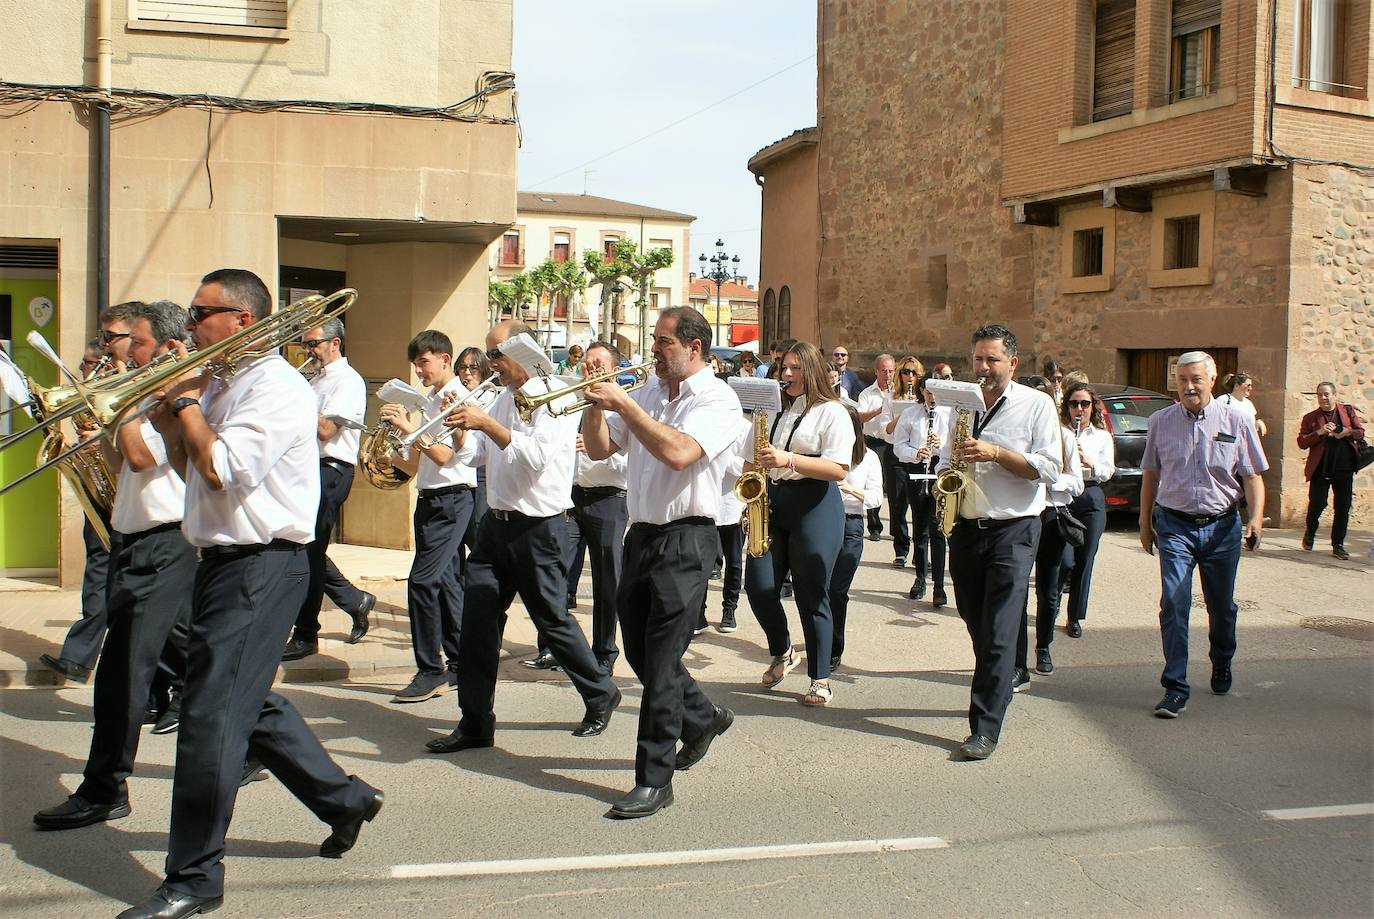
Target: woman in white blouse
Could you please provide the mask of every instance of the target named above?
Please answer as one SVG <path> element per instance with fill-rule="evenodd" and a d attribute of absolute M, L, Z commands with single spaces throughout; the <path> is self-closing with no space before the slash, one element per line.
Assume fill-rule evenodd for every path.
<path fill-rule="evenodd" d="M 846 405 L 855 433 L 855 441 L 848 473 L 839 487 L 843 502 L 845 515 L 843 541 L 831 575 L 828 593 L 833 624 L 833 634 L 830 668 L 832 672 L 839 667 L 845 646 L 844 638 L 850 587 L 862 556 L 866 510 L 882 506 L 883 486 L 881 461 L 877 454 L 867 449 L 862 434 L 862 425 L 855 407 Z"/>
<path fill-rule="evenodd" d="M 1226 392 L 1216 400 L 1222 404 L 1226 404 L 1250 417 L 1261 437 L 1267 435 L 1267 428 L 1264 422 L 1258 417 L 1256 408 L 1250 397 L 1253 391 L 1253 379 L 1245 372 L 1236 372 L 1228 375 L 1223 384 Z"/>
<path fill-rule="evenodd" d="M 804 635 L 810 687 L 803 700 L 808 705 L 826 705 L 834 695 L 829 682 L 833 629 L 828 589 L 843 538 L 845 511 L 838 486 L 851 466 L 855 435 L 850 418 L 831 387 L 825 363 L 817 347 L 807 342 L 796 342 L 780 358 L 783 411 L 772 422 L 769 445 L 760 451 L 759 465 L 769 476 L 771 553 L 759 558 L 747 559 L 744 585 L 752 608 L 768 639 L 772 660 L 761 681 L 766 688 L 775 688 L 800 661 L 792 644 L 780 594 L 786 573 L 791 572 Z"/>
<path fill-rule="evenodd" d="M 1086 525 L 1085 545 L 1073 549 L 1074 558 L 1070 586 L 1067 629 L 1070 637 L 1079 638 L 1082 634 L 1081 622 L 1087 615 L 1093 565 L 1105 527 L 1105 503 L 1101 484 L 1111 478 L 1115 471 L 1114 437 L 1105 430 L 1102 406 L 1093 388 L 1086 382 L 1072 383 L 1068 388 L 1061 408 L 1065 422 L 1075 433 L 1075 451 L 1083 468 L 1084 490 L 1070 505 L 1070 512 Z"/>

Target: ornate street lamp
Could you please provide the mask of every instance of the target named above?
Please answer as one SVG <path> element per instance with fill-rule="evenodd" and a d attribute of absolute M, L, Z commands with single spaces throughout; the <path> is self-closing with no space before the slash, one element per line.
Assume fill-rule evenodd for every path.
<path fill-rule="evenodd" d="M 715 344 L 723 347 L 728 345 L 721 339 L 721 290 L 724 283 L 739 280 L 738 267 L 741 260 L 738 255 L 730 256 L 725 252 L 723 239 L 718 239 L 715 244 L 716 254 L 710 257 L 704 254 L 700 255 L 701 272 L 699 276 L 714 283 L 716 287 Z M 707 269 L 708 261 L 711 267 Z"/>

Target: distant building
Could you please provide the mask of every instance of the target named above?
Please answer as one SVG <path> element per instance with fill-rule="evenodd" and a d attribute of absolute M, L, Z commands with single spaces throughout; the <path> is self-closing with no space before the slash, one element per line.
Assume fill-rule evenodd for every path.
<path fill-rule="evenodd" d="M 760 341 L 767 343 L 789 337 L 819 342 L 823 337 L 817 307 L 817 269 L 820 257 L 821 235 L 817 177 L 818 130 L 814 127 L 800 130 L 762 149 L 747 162 L 761 189 L 762 232 L 760 243 L 760 288 L 762 296 Z"/>
<path fill-rule="evenodd" d="M 758 290 L 744 282 L 728 281 L 720 286 L 719 314 L 717 314 L 717 287 L 710 279 L 693 277 L 690 286 L 690 305 L 699 311 L 712 327 L 715 344 L 725 347 L 736 347 L 745 342 L 757 340 L 759 336 Z"/>

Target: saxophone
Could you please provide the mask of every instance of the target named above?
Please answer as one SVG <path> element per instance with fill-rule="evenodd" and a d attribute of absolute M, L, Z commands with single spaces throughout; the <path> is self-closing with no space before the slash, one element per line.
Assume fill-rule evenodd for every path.
<path fill-rule="evenodd" d="M 959 504 L 970 482 L 966 468 L 967 464 L 956 452 L 961 444 L 969 438 L 971 413 L 966 409 L 958 409 L 956 417 L 956 422 L 951 439 L 950 464 L 944 471 L 940 472 L 933 484 L 936 497 L 936 515 L 940 531 L 947 537 L 951 535 L 958 518 Z"/>
<path fill-rule="evenodd" d="M 768 480 L 766 474 L 758 468 L 762 451 L 768 444 L 767 420 L 764 410 L 755 409 L 752 416 L 755 435 L 753 461 L 756 468 L 741 474 L 733 487 L 734 494 L 745 506 L 741 519 L 747 553 L 751 557 L 760 558 L 770 551 Z"/>

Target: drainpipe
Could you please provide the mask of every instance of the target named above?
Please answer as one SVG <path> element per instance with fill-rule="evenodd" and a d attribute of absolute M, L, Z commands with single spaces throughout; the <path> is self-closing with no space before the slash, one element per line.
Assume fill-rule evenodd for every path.
<path fill-rule="evenodd" d="M 99 316 L 110 304 L 110 114 L 109 99 L 112 87 L 111 67 L 113 52 L 112 47 L 111 0 L 97 0 L 97 30 L 96 41 L 97 87 L 106 98 L 95 110 L 95 155 L 96 183 L 94 208 L 95 234 L 96 289 L 95 294 L 96 324 Z"/>

